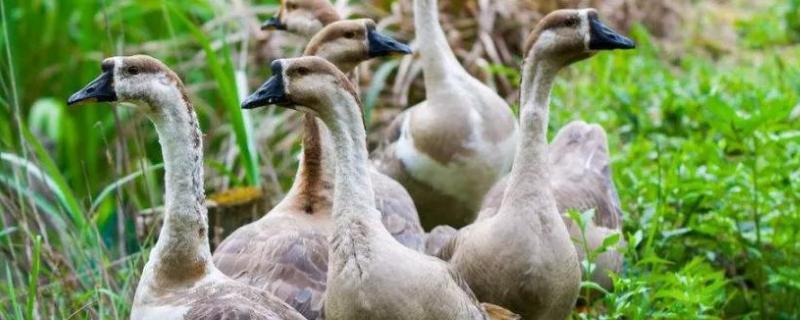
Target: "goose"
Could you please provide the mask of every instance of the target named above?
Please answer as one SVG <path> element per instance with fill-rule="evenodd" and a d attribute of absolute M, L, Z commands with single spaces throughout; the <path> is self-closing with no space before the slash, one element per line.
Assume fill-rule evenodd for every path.
<path fill-rule="evenodd" d="M 554 11 L 543 18 L 530 34 L 524 46 L 526 55 L 523 65 L 520 104 L 520 138 L 511 172 L 496 214 L 476 222 L 461 230 L 450 244 L 442 250 L 456 270 L 461 274 L 480 300 L 504 306 L 526 319 L 564 319 L 569 315 L 577 299 L 581 274 L 576 251 L 567 228 L 558 211 L 551 184 L 547 136 L 550 91 L 558 71 L 575 62 L 589 58 L 600 50 L 630 49 L 635 46 L 631 40 L 618 34 L 600 22 L 597 11 L 593 9 Z"/>
<path fill-rule="evenodd" d="M 549 162 L 551 170 L 551 184 L 557 207 L 569 230 L 570 236 L 574 239 L 581 239 L 585 235 L 588 249 L 593 251 L 600 246 L 606 237 L 621 233 L 622 223 L 622 214 L 616 189 L 611 178 L 611 168 L 608 154 L 608 144 L 605 130 L 597 124 L 588 124 L 581 120 L 571 122 L 558 132 L 550 146 Z M 619 250 L 626 245 L 621 239 L 618 244 L 597 257 L 595 270 L 590 278 L 607 290 L 613 289 L 609 272 L 620 273 L 622 266 L 622 255 Z M 450 226 L 437 226 L 430 233 L 426 240 L 426 253 L 448 260 L 451 252 L 444 250 L 458 231 Z M 507 176 L 502 179 L 487 193 L 477 219 L 479 221 L 495 215 L 502 201 L 508 181 Z M 568 209 L 583 211 L 593 209 L 595 213 L 593 220 L 587 222 L 586 229 L 582 231 L 571 219 L 565 216 Z M 580 262 L 585 258 L 584 245 L 576 242 L 575 246 Z"/>
<path fill-rule="evenodd" d="M 284 30 L 289 32 L 306 38 L 310 38 L 320 31 L 325 26 L 341 19 L 333 5 L 327 0 L 285 0 L 281 2 L 278 14 L 267 20 L 261 27 L 262 30 Z"/>
<path fill-rule="evenodd" d="M 473 222 L 486 192 L 509 170 L 514 154 L 518 130 L 513 113 L 509 106 L 496 92 L 473 77 L 461 66 L 448 44 L 444 33 L 438 21 L 437 0 L 414 0 L 414 17 L 415 31 L 423 67 L 426 100 L 406 110 L 397 116 L 389 126 L 382 147 L 373 152 L 373 159 L 379 169 L 405 186 L 413 198 L 421 217 L 422 225 L 427 231 L 438 225 L 448 225 L 460 227 Z"/>
<path fill-rule="evenodd" d="M 334 157 L 333 234 L 329 241 L 330 258 L 324 311 L 327 319 L 514 319 L 514 315 L 499 307 L 482 305 L 476 300 L 462 280 L 445 262 L 400 245 L 381 224 L 369 171 L 365 129 L 361 121 L 363 116 L 358 95 L 345 75 L 325 59 L 313 56 L 290 59 L 275 60 L 271 65 L 273 76 L 241 104 L 244 109 L 274 104 L 317 116 L 330 130 Z"/>
<path fill-rule="evenodd" d="M 202 159 L 202 140 L 197 117 L 180 78 L 159 60 L 147 55 L 111 57 L 102 62 L 102 74 L 68 99 L 69 106 L 92 102 L 130 102 L 135 106 L 135 110 L 144 114 L 153 122 L 158 133 L 165 165 L 165 215 L 160 234 L 145 266 L 136 290 L 131 311 L 131 319 L 304 319 L 300 314 L 282 301 L 265 291 L 244 285 L 229 278 L 219 271 L 212 262 L 209 244 L 207 214 L 204 199 Z"/>
<path fill-rule="evenodd" d="M 591 124 L 578 120 L 569 123 L 557 133 L 549 148 L 549 161 L 551 176 L 551 184 L 557 207 L 569 230 L 570 236 L 574 239 L 581 239 L 585 236 L 588 249 L 593 251 L 600 246 L 605 238 L 614 234 L 621 234 L 622 216 L 619 199 L 611 175 L 607 138 L 605 130 L 597 124 Z M 620 249 L 626 245 L 621 239 L 618 244 L 598 256 L 595 262 L 596 267 L 590 279 L 608 290 L 612 289 L 612 281 L 609 276 L 609 272 L 620 273 L 622 266 L 622 256 Z M 498 182 L 486 196 L 477 220 L 485 219 L 496 214 L 502 200 L 508 181 L 508 176 Z M 593 209 L 595 214 L 592 220 L 586 222 L 586 230 L 582 230 L 569 218 L 565 215 L 568 209 L 583 211 Z M 429 238 L 426 251 L 436 256 L 446 239 L 439 239 L 437 243 Z M 579 261 L 585 260 L 586 254 L 582 243 L 575 243 Z M 448 230 L 440 230 L 433 230 L 443 234 Z"/>
<path fill-rule="evenodd" d="M 309 319 L 322 319 L 323 306 L 328 259 L 328 243 L 326 239 L 332 232 L 331 210 L 333 203 L 334 181 L 332 163 L 333 146 L 328 128 L 313 115 L 305 115 L 304 124 L 303 153 L 295 179 L 289 192 L 272 210 L 259 220 L 238 229 L 223 241 L 214 252 L 214 261 L 222 272 L 242 282 L 271 292 L 288 303 Z M 344 72 L 350 71 L 360 62 L 375 57 L 396 53 L 410 53 L 410 48 L 375 30 L 375 22 L 367 19 L 337 21 L 323 28 L 309 43 L 304 55 L 314 55 L 327 59 Z M 401 185 L 370 167 L 369 176 L 375 190 L 376 204 L 384 225 L 395 239 L 403 245 L 418 251 L 422 250 L 424 234 L 413 201 Z"/>

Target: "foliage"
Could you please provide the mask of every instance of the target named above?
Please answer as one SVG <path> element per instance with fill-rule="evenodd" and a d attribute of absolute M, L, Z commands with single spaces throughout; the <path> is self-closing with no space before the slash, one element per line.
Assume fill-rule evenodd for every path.
<path fill-rule="evenodd" d="M 266 61 L 277 55 L 295 55 L 297 48 L 282 49 L 257 29 L 258 23 L 274 11 L 274 0 L 260 6 L 220 0 L 155 1 L 2 0 L 0 32 L 0 258 L 0 319 L 35 318 L 125 318 L 152 240 L 136 241 L 133 224 L 138 210 L 160 205 L 162 191 L 159 145 L 149 122 L 121 107 L 66 108 L 63 100 L 97 75 L 99 61 L 105 56 L 144 52 L 161 58 L 181 75 L 196 106 L 205 135 L 208 193 L 239 185 L 258 184 L 279 194 L 293 177 L 298 149 L 297 117 L 271 110 L 242 114 L 237 106 L 241 94 L 267 77 Z M 554 89 L 550 134 L 575 118 L 598 123 L 609 133 L 614 177 L 625 213 L 624 235 L 627 246 L 624 271 L 614 277 L 615 289 L 573 316 L 577 318 L 761 318 L 788 319 L 800 314 L 800 136 L 800 73 L 797 0 L 766 2 L 734 20 L 740 43 L 725 55 L 711 55 L 691 47 L 676 55 L 666 54 L 641 26 L 632 28 L 638 51 L 605 53 L 564 70 Z M 385 123 L 379 116 L 392 74 L 404 64 L 391 59 L 373 64 L 363 92 L 375 127 Z M 518 64 L 492 64 L 482 70 L 510 84 L 519 83 Z"/>

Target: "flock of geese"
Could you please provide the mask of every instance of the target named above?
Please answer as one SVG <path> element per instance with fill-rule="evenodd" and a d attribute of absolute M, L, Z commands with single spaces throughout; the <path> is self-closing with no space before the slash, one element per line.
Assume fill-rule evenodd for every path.
<path fill-rule="evenodd" d="M 342 20 L 327 0 L 283 0 L 279 14 L 265 23 L 264 28 L 282 30 L 310 38 L 303 57 L 272 61 L 272 76 L 241 104 L 247 109 L 276 105 L 304 113 L 303 153 L 293 184 L 286 196 L 264 217 L 235 231 L 212 253 L 209 245 L 207 213 L 204 204 L 202 137 L 196 113 L 180 78 L 158 59 L 143 55 L 110 57 L 102 61 L 102 74 L 67 100 L 70 105 L 92 102 L 129 102 L 155 124 L 165 163 L 165 218 L 158 239 L 145 266 L 133 300 L 131 319 L 563 319 L 569 316 L 578 296 L 584 247 L 572 243 L 582 232 L 564 213 L 569 209 L 597 211 L 585 232 L 589 250 L 598 247 L 606 236 L 620 231 L 622 216 L 610 173 L 607 142 L 603 128 L 577 120 L 561 129 L 551 144 L 546 140 L 550 92 L 558 71 L 601 50 L 634 49 L 634 43 L 602 24 L 595 9 L 554 11 L 539 21 L 524 44 L 519 122 L 499 95 L 468 73 L 455 57 L 438 22 L 437 0 L 414 0 L 414 21 L 424 73 L 426 100 L 405 110 L 391 124 L 380 147 L 369 154 L 359 93 L 348 75 L 360 63 L 374 57 L 412 53 L 408 46 L 376 30 L 375 22 L 368 19 Z M 592 280 L 610 288 L 609 272 L 619 272 L 623 260 L 617 248 L 600 255 Z"/>

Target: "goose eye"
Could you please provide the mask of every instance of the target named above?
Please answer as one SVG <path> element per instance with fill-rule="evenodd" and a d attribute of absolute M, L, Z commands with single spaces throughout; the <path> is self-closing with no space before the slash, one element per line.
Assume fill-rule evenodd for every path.
<path fill-rule="evenodd" d="M 565 25 L 568 27 L 574 27 L 578 25 L 579 21 L 576 19 L 571 19 L 567 20 Z"/>
<path fill-rule="evenodd" d="M 127 68 L 127 72 L 131 75 L 135 75 L 139 73 L 139 71 L 138 67 L 132 66 L 131 66 Z"/>
<path fill-rule="evenodd" d="M 287 3 L 287 9 L 290 10 L 294 10 L 298 8 L 298 6 L 297 5 L 293 3 L 289 3 L 288 5 Z"/>
<path fill-rule="evenodd" d="M 346 33 L 345 31 L 344 37 L 350 39 L 355 38 L 356 35 L 355 32 L 351 31 L 347 31 Z"/>
<path fill-rule="evenodd" d="M 299 67 L 296 71 L 297 74 L 301 76 L 307 75 L 309 72 L 309 70 L 307 68 L 303 67 Z"/>

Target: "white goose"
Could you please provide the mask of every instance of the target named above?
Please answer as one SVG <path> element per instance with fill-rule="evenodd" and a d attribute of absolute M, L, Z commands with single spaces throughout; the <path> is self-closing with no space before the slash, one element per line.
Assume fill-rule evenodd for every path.
<path fill-rule="evenodd" d="M 405 186 L 414 200 L 420 213 L 423 226 L 427 229 L 443 224 L 459 227 L 473 221 L 484 196 L 494 183 L 508 172 L 513 158 L 517 136 L 517 126 L 512 112 L 507 103 L 491 89 L 470 75 L 459 63 L 448 44 L 438 20 L 437 0 L 414 0 L 414 13 L 415 31 L 422 61 L 427 100 L 401 113 L 389 127 L 385 145 L 373 154 L 374 161 L 379 169 Z"/>
<path fill-rule="evenodd" d="M 330 240 L 330 256 L 325 312 L 327 319 L 512 319 L 513 315 L 497 307 L 487 308 L 477 302 L 463 283 L 446 263 L 405 247 L 396 242 L 381 224 L 379 212 L 375 208 L 375 200 L 368 168 L 365 130 L 361 120 L 360 101 L 347 77 L 332 64 L 318 57 L 299 58 L 278 60 L 272 63 L 273 76 L 242 104 L 243 108 L 253 108 L 265 105 L 276 104 L 308 113 L 320 118 L 330 129 L 334 147 L 335 187 L 333 205 L 334 233 Z"/>
<path fill-rule="evenodd" d="M 561 10 L 550 13 L 540 21 L 524 45 L 526 56 L 523 68 L 520 103 L 520 138 L 514 162 L 503 197 L 495 215 L 476 222 L 461 230 L 443 253 L 464 277 L 479 299 L 504 306 L 528 319 L 565 319 L 571 312 L 577 297 L 580 280 L 580 270 L 575 249 L 566 226 L 558 211 L 552 189 L 547 136 L 550 91 L 558 71 L 572 63 L 591 57 L 599 50 L 628 49 L 635 47 L 631 40 L 619 35 L 601 23 L 594 9 L 579 10 Z"/>
<path fill-rule="evenodd" d="M 333 163 L 333 147 L 328 127 L 312 115 L 305 115 L 304 124 L 303 155 L 293 184 L 286 197 L 262 218 L 237 230 L 223 241 L 214 253 L 214 260 L 222 272 L 237 280 L 271 292 L 288 303 L 309 319 L 323 319 L 323 306 L 328 264 L 328 238 L 333 232 L 331 213 L 334 190 Z M 332 62 L 346 73 L 360 62 L 376 57 L 396 53 L 410 53 L 410 48 L 376 31 L 374 22 L 366 19 L 338 21 L 323 28 L 311 41 L 304 54 L 320 56 Z M 394 238 L 405 246 L 418 251 L 422 249 L 423 233 L 413 202 L 401 185 L 375 170 L 370 170 L 370 178 L 375 190 L 377 208 L 381 214 L 381 220 Z"/>
<path fill-rule="evenodd" d="M 165 165 L 165 216 L 161 232 L 145 266 L 135 294 L 131 314 L 131 319 L 271 319 L 304 319 L 299 313 L 269 293 L 234 281 L 220 272 L 212 262 L 209 248 L 207 214 L 204 199 L 202 160 L 202 140 L 196 115 L 182 83 L 175 73 L 158 60 L 148 56 L 110 57 L 102 62 L 102 74 L 83 89 L 71 96 L 67 103 L 71 105 L 90 102 L 131 102 L 154 123 L 159 136 Z"/>

